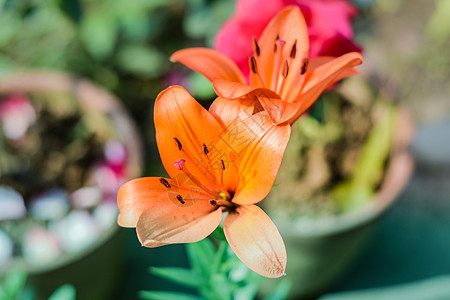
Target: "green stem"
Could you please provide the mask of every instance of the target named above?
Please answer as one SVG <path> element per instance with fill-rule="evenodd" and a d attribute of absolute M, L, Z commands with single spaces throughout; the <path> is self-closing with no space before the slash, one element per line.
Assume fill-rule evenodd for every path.
<path fill-rule="evenodd" d="M 219 244 L 219 246 L 213 261 L 211 268 L 211 275 L 215 274 L 215 273 L 219 272 L 223 257 L 228 245 L 226 241 L 221 241 Z"/>

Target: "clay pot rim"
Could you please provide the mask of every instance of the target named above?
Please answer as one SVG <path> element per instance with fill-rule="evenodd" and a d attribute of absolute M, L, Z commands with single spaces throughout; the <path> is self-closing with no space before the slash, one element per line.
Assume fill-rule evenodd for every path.
<path fill-rule="evenodd" d="M 49 70 L 35 70 L 31 71 L 22 71 L 0 76 L 0 96 L 6 94 L 53 91 L 72 92 L 82 104 L 92 110 L 102 112 L 108 115 L 117 126 L 115 129 L 130 154 L 127 160 L 126 178 L 131 179 L 141 176 L 143 165 L 143 148 L 141 138 L 138 133 L 137 127 L 130 115 L 124 108 L 120 102 L 120 100 L 110 93 L 87 80 L 79 78 L 66 72 Z M 49 272 L 70 264 L 92 253 L 113 237 L 119 230 L 119 226 L 115 224 L 100 235 L 95 242 L 80 251 L 73 253 L 63 253 L 55 260 L 41 264 L 34 264 L 30 263 L 23 258 L 13 258 L 2 265 L 0 275 L 7 273 L 10 269 L 25 269 L 29 275 Z"/>
<path fill-rule="evenodd" d="M 382 184 L 373 201 L 372 201 L 365 206 L 357 210 L 350 211 L 345 214 L 316 219 L 300 219 L 296 220 L 272 217 L 272 219 L 282 233 L 283 238 L 316 238 L 332 236 L 353 230 L 373 221 L 386 211 L 393 204 L 407 184 L 414 170 L 414 159 L 410 152 L 409 147 L 412 141 L 414 129 L 412 118 L 407 108 L 403 107 L 398 107 L 398 119 L 393 144 L 391 151 L 389 164 Z"/>

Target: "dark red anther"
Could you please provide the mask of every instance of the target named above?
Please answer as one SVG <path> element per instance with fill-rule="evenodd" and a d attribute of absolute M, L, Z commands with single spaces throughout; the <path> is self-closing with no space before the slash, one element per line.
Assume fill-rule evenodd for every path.
<path fill-rule="evenodd" d="M 185 202 L 182 197 L 182 196 L 178 194 L 176 197 L 178 201 L 182 204 L 185 204 Z"/>
<path fill-rule="evenodd" d="M 223 160 L 221 160 L 221 164 L 222 170 L 225 170 L 225 165 Z"/>
<path fill-rule="evenodd" d="M 218 205 L 217 204 L 217 201 L 215 200 L 210 200 L 210 204 L 214 206 Z"/>
<path fill-rule="evenodd" d="M 171 186 L 168 181 L 164 178 L 159 178 L 160 182 L 167 188 L 170 189 L 171 187 Z"/>
<path fill-rule="evenodd" d="M 283 66 L 282 72 L 282 76 L 285 78 L 287 78 L 289 71 L 289 66 L 287 61 L 286 60 Z"/>
<path fill-rule="evenodd" d="M 260 50 L 259 46 L 255 37 L 253 37 L 254 49 L 256 56 L 259 56 L 260 54 Z"/>
<path fill-rule="evenodd" d="M 308 58 L 305 58 L 303 61 L 301 69 L 301 73 L 300 73 L 301 75 L 305 74 L 308 68 L 309 62 Z"/>
<path fill-rule="evenodd" d="M 205 155 L 206 155 L 210 152 L 209 151 L 205 143 L 203 143 L 203 150 Z"/>
<path fill-rule="evenodd" d="M 182 149 L 182 145 L 179 140 L 175 137 L 172 138 L 175 140 L 175 141 L 179 150 L 181 151 Z"/>
<path fill-rule="evenodd" d="M 254 74 L 257 74 L 258 70 L 257 69 L 257 65 L 256 60 L 254 56 L 251 56 L 250 61 L 251 65 L 251 69 Z"/>
<path fill-rule="evenodd" d="M 298 41 L 295 41 L 293 45 L 290 53 L 290 57 L 293 59 L 295 59 L 297 50 L 296 47 L 296 42 Z"/>

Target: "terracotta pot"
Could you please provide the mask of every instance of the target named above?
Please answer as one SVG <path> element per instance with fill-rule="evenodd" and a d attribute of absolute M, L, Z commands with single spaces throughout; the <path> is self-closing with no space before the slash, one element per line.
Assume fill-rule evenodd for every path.
<path fill-rule="evenodd" d="M 313 220 L 293 220 L 273 218 L 281 234 L 286 245 L 288 257 L 287 264 L 287 276 L 293 282 L 289 298 L 303 298 L 316 297 L 336 282 L 346 269 L 354 260 L 370 239 L 380 217 L 390 207 L 406 185 L 412 173 L 414 163 L 408 148 L 413 137 L 413 127 L 411 117 L 406 110 L 400 108 L 398 118 L 397 129 L 395 134 L 389 162 L 383 182 L 373 201 L 364 207 L 344 214 Z M 267 294 L 278 284 L 280 279 L 270 281 L 262 285 L 262 293 Z"/>
<path fill-rule="evenodd" d="M 37 299 L 46 299 L 56 289 L 63 284 L 68 283 L 75 285 L 77 293 L 77 299 L 112 299 L 110 294 L 116 283 L 122 263 L 123 253 L 123 234 L 117 225 L 113 225 L 100 236 L 93 244 L 82 250 L 72 254 L 64 253 L 55 260 L 48 263 L 36 265 L 31 264 L 22 258 L 16 258 L 8 262 L 6 266 L 1 268 L 0 277 L 12 269 L 19 268 L 26 270 L 28 274 L 28 279 L 27 283 L 36 288 Z M 126 179 L 140 177 L 142 170 L 142 144 L 134 123 L 117 98 L 87 81 L 64 73 L 50 71 L 21 72 L 0 78 L 0 96 L 13 93 L 52 92 L 67 92 L 72 93 L 82 107 L 91 111 L 96 111 L 106 115 L 110 119 L 118 138 L 126 148 L 128 155 L 125 170 Z"/>

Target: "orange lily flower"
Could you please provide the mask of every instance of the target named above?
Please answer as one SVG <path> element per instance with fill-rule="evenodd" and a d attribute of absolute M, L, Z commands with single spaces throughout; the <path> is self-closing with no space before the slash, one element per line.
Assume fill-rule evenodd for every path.
<path fill-rule="evenodd" d="M 239 68 L 232 60 L 215 50 L 204 48 L 191 48 L 177 51 L 170 57 L 173 62 L 177 61 L 200 73 L 213 83 L 217 96 L 232 100 L 241 99 L 253 99 L 256 111 L 263 109 L 267 111 L 274 124 L 293 123 L 311 106 L 323 91 L 337 81 L 358 72 L 353 68 L 362 63 L 362 57 L 360 53 L 354 52 L 348 53 L 336 58 L 326 57 L 308 58 L 309 48 L 309 41 L 306 23 L 302 14 L 297 6 L 289 6 L 276 15 L 267 26 L 258 41 L 253 40 L 254 55 L 250 57 L 249 63 L 251 72 L 248 85 Z"/>
<path fill-rule="evenodd" d="M 221 223 L 223 213 L 227 213 L 224 220 L 223 227 L 227 241 L 238 257 L 253 271 L 264 276 L 274 278 L 284 275 L 286 263 L 286 250 L 282 239 L 275 225 L 265 213 L 255 204 L 263 199 L 269 192 L 275 179 L 290 133 L 290 126 L 274 126 L 265 112 L 261 112 L 245 119 L 237 117 L 234 122 L 228 122 L 233 114 L 226 114 L 224 120 L 218 116 L 217 112 L 225 111 L 229 102 L 219 99 L 208 112 L 180 86 L 171 87 L 160 93 L 155 103 L 154 117 L 158 147 L 164 167 L 171 178 L 155 177 L 138 178 L 125 183 L 118 192 L 118 201 L 120 212 L 118 219 L 119 225 L 125 227 L 136 227 L 138 237 L 143 246 L 156 247 L 168 244 L 197 242 L 211 234 Z"/>

